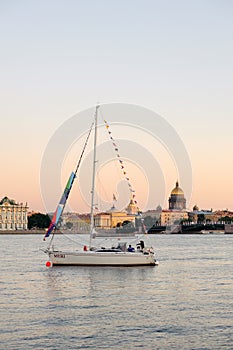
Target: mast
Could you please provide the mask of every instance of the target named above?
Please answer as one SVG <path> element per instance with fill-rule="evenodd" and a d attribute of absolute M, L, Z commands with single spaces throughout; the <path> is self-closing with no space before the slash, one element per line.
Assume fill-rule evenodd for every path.
<path fill-rule="evenodd" d="M 96 164 L 96 154 L 97 136 L 97 129 L 98 115 L 98 111 L 99 105 L 96 106 L 94 122 L 95 123 L 94 134 L 94 144 L 93 163 L 92 181 L 91 196 L 91 218 L 90 237 L 90 241 L 89 246 L 91 249 L 92 234 L 93 236 L 94 230 L 94 204 L 95 186 L 95 182 Z"/>

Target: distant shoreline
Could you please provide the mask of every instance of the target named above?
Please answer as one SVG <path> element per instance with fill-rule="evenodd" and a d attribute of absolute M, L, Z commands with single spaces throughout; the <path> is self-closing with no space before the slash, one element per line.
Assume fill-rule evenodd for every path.
<path fill-rule="evenodd" d="M 47 230 L 0 230 L 0 235 L 45 235 L 46 231 Z M 88 234 L 90 233 L 84 232 L 80 232 L 62 231 L 56 230 L 55 232 L 56 236 L 58 234 Z"/>
<path fill-rule="evenodd" d="M 7 234 L 12 235 L 10 234 L 15 235 L 20 235 L 37 234 L 45 234 L 45 231 L 43 230 L 38 231 L 40 230 L 0 230 L 0 235 L 2 234 L 9 235 Z"/>
<path fill-rule="evenodd" d="M 36 235 L 42 234 L 40 235 L 45 235 L 46 231 L 44 230 L 0 230 L 0 235 L 27 235 L 31 234 Z M 66 233 L 66 234 L 71 232 L 63 232 L 57 231 L 54 233 L 59 234 Z"/>
<path fill-rule="evenodd" d="M 200 235 L 219 234 L 223 235 L 226 234 L 230 234 L 230 232 L 218 231 L 216 229 L 216 233 L 215 231 L 203 233 L 204 232 L 196 232 L 190 231 L 182 232 L 154 232 L 148 233 L 149 236 L 154 235 Z M 44 230 L 0 230 L 0 235 L 45 235 L 46 231 Z M 77 234 L 84 235 L 89 234 L 86 232 L 82 232 L 60 231 L 56 231 L 55 234 Z"/>

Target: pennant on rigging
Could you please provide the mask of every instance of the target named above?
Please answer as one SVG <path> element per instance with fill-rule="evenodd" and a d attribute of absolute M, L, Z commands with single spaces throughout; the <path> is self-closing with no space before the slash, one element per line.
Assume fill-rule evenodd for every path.
<path fill-rule="evenodd" d="M 133 193 L 135 192 L 131 185 L 129 177 L 127 175 L 126 177 L 127 173 L 125 170 L 124 163 L 119 153 L 119 149 L 117 145 L 117 143 L 114 139 L 111 134 L 110 127 L 107 121 L 104 119 L 105 126 L 109 135 L 110 138 L 112 142 L 112 144 L 116 153 L 116 156 L 120 159 L 118 159 L 121 165 L 121 169 L 123 174 L 125 178 L 128 183 L 128 186 L 131 193 Z M 137 204 L 136 200 L 134 200 L 134 203 Z M 135 194 L 134 197 L 132 198 L 135 198 Z"/>

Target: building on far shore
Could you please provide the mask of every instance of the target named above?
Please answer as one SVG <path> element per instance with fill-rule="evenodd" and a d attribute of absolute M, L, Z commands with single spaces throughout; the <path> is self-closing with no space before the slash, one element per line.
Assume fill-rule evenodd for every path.
<path fill-rule="evenodd" d="M 201 221 L 201 222 L 206 223 L 210 223 L 229 222 L 233 221 L 233 212 L 226 209 L 227 210 L 219 210 L 213 211 L 213 209 L 207 210 L 199 210 L 198 206 L 196 205 L 195 205 L 192 212 L 189 212 L 189 217 L 191 222 L 197 223 Z"/>
<path fill-rule="evenodd" d="M 172 190 L 168 200 L 169 208 L 164 210 L 160 205 L 154 210 L 149 210 L 141 214 L 146 223 L 150 225 L 165 226 L 176 224 L 179 224 L 180 222 L 188 220 L 188 213 L 186 209 L 186 201 L 183 190 L 179 186 L 178 180 L 175 187 Z"/>
<path fill-rule="evenodd" d="M 90 215 L 88 214 L 80 214 L 72 212 L 73 213 L 67 212 L 62 214 L 62 220 L 61 229 L 67 229 L 74 232 L 85 233 L 89 232 L 90 230 Z"/>
<path fill-rule="evenodd" d="M 176 186 L 171 192 L 171 194 L 169 198 L 169 210 L 179 210 L 179 211 L 187 209 L 186 208 L 186 199 L 185 199 L 183 190 L 179 187 L 179 184 L 177 180 L 176 185 Z"/>
<path fill-rule="evenodd" d="M 131 199 L 125 211 L 120 211 L 116 209 L 114 205 L 107 212 L 101 213 L 96 214 L 94 218 L 95 226 L 97 228 L 105 229 L 109 229 L 123 226 L 125 222 L 129 222 L 135 225 L 135 217 L 137 216 L 139 209 L 135 203 L 133 199 Z"/>
<path fill-rule="evenodd" d="M 100 229 L 109 229 L 113 228 L 120 227 L 126 222 L 135 225 L 135 218 L 137 215 L 139 210 L 132 198 L 127 207 L 124 211 L 121 211 L 116 208 L 114 204 L 110 209 L 105 212 L 99 212 L 94 215 L 94 222 L 95 228 Z M 89 232 L 90 228 L 90 214 L 65 213 L 64 213 L 62 217 L 62 228 L 69 229 L 70 231 L 85 232 Z"/>
<path fill-rule="evenodd" d="M 25 205 L 22 203 L 17 203 L 13 200 L 5 196 L 0 202 L 0 230 L 27 230 L 27 222 L 28 224 L 27 215 L 28 209 L 27 202 Z"/>
<path fill-rule="evenodd" d="M 205 209 L 199 210 L 199 209 L 197 205 L 196 204 L 193 208 L 193 209 L 194 210 L 189 212 L 189 216 L 190 222 L 197 223 L 203 223 L 210 222 L 214 223 L 219 220 L 216 220 L 215 214 L 212 209 L 210 210 L 203 210 Z"/>
<path fill-rule="evenodd" d="M 188 212 L 179 210 L 162 210 L 160 217 L 160 222 L 162 226 L 172 225 L 174 224 L 178 224 L 182 221 L 188 220 Z"/>
<path fill-rule="evenodd" d="M 160 224 L 163 226 L 171 225 L 175 224 L 179 224 L 181 221 L 188 220 L 188 213 L 186 210 L 186 199 L 185 199 L 183 190 L 179 187 L 179 184 L 177 180 L 175 188 L 171 191 L 171 194 L 168 201 L 169 203 L 169 209 L 167 210 L 162 210 L 160 216 Z"/>

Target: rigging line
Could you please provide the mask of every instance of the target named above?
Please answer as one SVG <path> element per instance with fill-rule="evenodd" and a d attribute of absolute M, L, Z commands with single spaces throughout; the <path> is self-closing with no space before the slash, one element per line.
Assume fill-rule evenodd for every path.
<path fill-rule="evenodd" d="M 63 206 L 59 215 L 59 217 L 61 217 L 65 208 L 65 205 L 67 200 L 69 196 L 70 191 L 77 173 L 79 167 L 85 150 L 91 133 L 94 124 L 94 120 L 92 123 L 89 131 L 85 142 L 77 165 L 74 173 L 71 174 L 70 178 L 71 182 L 69 185 L 68 191 L 66 192 L 64 192 L 65 198 L 66 196 L 64 204 L 62 201 Z M 51 247 L 55 232 L 54 231 L 54 227 L 55 229 L 57 224 L 56 224 L 51 228 L 52 236 L 50 242 L 49 247 Z M 45 237 L 48 237 L 48 230 L 44 238 L 45 241 Z M 51 223 L 48 229 L 49 231 L 51 224 L 52 226 L 52 220 Z M 55 215 L 56 211 L 53 217 L 55 217 L 56 213 Z M 58 207 L 60 204 L 59 202 L 59 204 Z M 58 224 L 58 221 L 57 222 Z"/>
<path fill-rule="evenodd" d="M 75 243 L 80 246 L 82 247 L 84 243 L 82 242 L 77 241 L 79 240 L 74 239 L 69 236 L 65 234 L 63 235 L 65 236 L 67 240 L 69 240 L 74 243 Z M 80 239 L 81 241 L 81 236 Z"/>
<path fill-rule="evenodd" d="M 109 138 L 110 138 L 111 142 L 114 143 L 116 142 L 114 138 L 111 136 L 109 135 L 111 135 L 111 131 L 110 134 L 108 128 L 109 128 L 109 124 L 108 123 L 104 117 L 102 112 L 100 109 L 100 114 L 103 121 L 103 124 L 104 128 L 108 130 L 108 134 L 109 134 L 108 137 Z M 112 148 L 112 155 L 116 154 L 116 150 L 114 149 L 113 151 L 113 149 L 115 146 Z"/>
<path fill-rule="evenodd" d="M 119 153 L 119 149 L 115 140 L 111 135 L 112 133 L 109 129 L 109 125 L 107 121 L 103 117 L 102 113 L 100 112 L 102 118 L 104 123 L 105 127 L 106 128 L 115 150 L 118 160 L 121 165 L 121 169 L 125 179 L 127 182 L 129 189 L 129 190 L 131 193 L 132 198 L 135 205 L 137 205 L 137 201 L 135 198 L 135 191 L 132 186 L 129 178 L 127 173 L 125 169 L 124 162 L 122 159 L 122 158 Z"/>
<path fill-rule="evenodd" d="M 89 130 L 85 143 L 83 147 L 82 152 L 77 165 L 74 173 L 76 177 L 77 172 L 81 162 L 82 158 L 88 142 L 92 129 L 94 125 L 94 121 L 93 121 Z"/>

